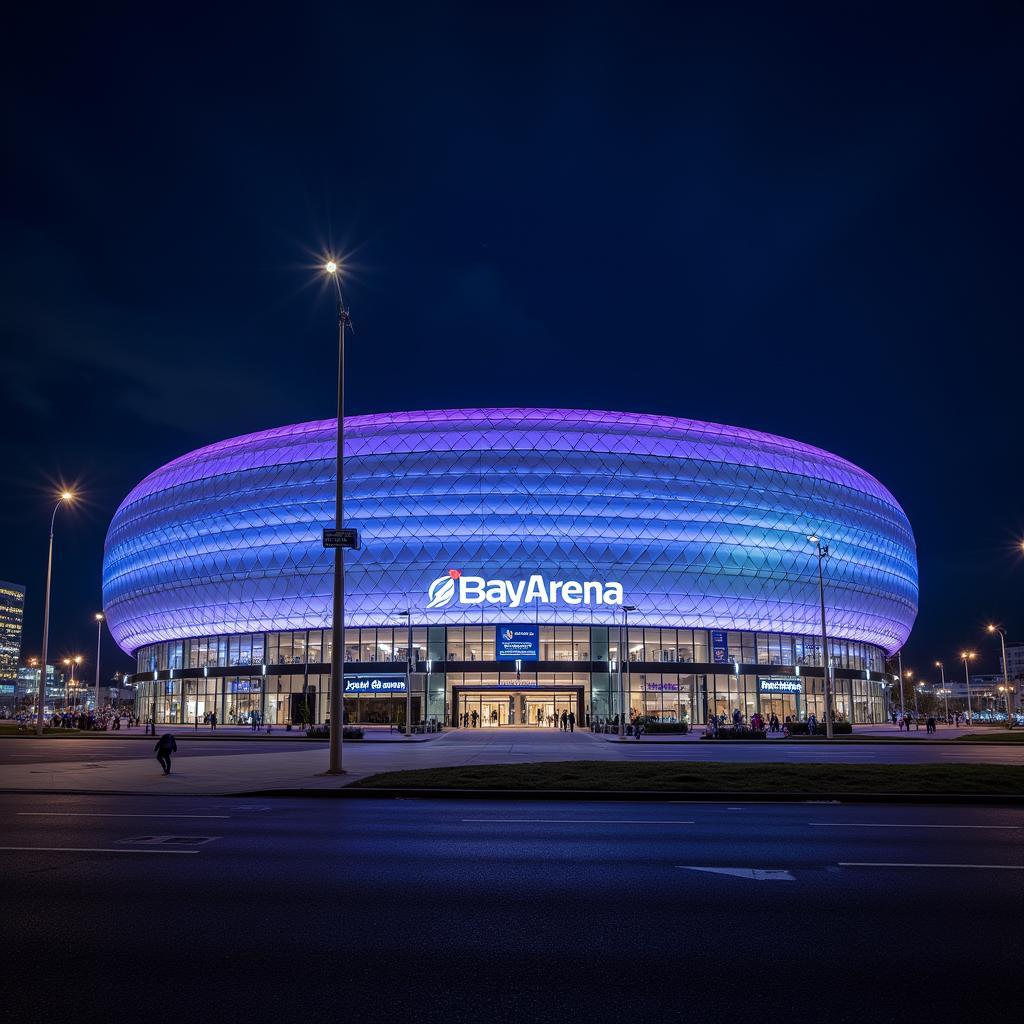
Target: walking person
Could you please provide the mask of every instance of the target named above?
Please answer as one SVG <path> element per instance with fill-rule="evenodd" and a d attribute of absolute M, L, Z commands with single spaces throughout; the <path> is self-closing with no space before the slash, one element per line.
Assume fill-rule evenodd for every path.
<path fill-rule="evenodd" d="M 215 712 L 211 712 L 209 716 L 209 722 L 211 731 L 216 731 L 217 721 L 217 717 Z"/>
<path fill-rule="evenodd" d="M 168 732 L 159 737 L 154 749 L 158 761 L 163 769 L 165 775 L 169 775 L 171 770 L 171 755 L 177 750 L 176 743 L 174 736 Z"/>
<path fill-rule="evenodd" d="M 568 717 L 568 724 L 570 733 L 574 732 L 574 728 L 576 720 L 574 712 L 570 711 Z"/>
<path fill-rule="evenodd" d="M 568 731 L 568 714 L 567 710 L 563 710 L 561 714 L 561 727 L 562 731 Z"/>

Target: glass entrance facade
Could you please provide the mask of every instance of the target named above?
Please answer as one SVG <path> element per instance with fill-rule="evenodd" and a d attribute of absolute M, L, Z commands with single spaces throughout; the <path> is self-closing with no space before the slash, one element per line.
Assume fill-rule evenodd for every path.
<path fill-rule="evenodd" d="M 576 689 L 567 689 L 543 692 L 461 691 L 457 688 L 454 694 L 454 708 L 449 725 L 458 728 L 488 728 L 504 726 L 513 726 L 533 728 L 555 728 L 563 712 L 575 714 L 579 727 L 585 725 L 579 709 L 583 699 L 583 687 Z"/>
<path fill-rule="evenodd" d="M 618 660 L 626 640 L 617 627 L 538 625 L 538 659 L 523 661 L 517 674 L 514 663 L 496 661 L 495 626 L 413 627 L 411 650 L 416 669 L 412 689 L 414 725 L 426 719 L 461 728 L 464 711 L 476 710 L 478 726 L 545 726 L 564 695 L 577 701 L 575 712 L 582 728 L 592 719 L 607 720 L 620 713 L 671 723 L 703 724 L 711 714 L 730 717 L 737 708 L 746 719 L 756 712 L 804 720 L 812 712 L 820 720 L 825 712 L 819 638 L 732 631 L 718 634 L 718 650 L 709 630 L 629 628 L 628 660 Z M 221 638 L 202 638 L 151 645 L 137 652 L 137 711 L 144 719 L 155 713 L 158 722 L 190 724 L 214 710 L 223 724 L 247 724 L 256 713 L 265 724 L 324 722 L 328 717 L 330 630 L 305 630 Z M 864 643 L 834 639 L 828 643 L 835 681 L 834 709 L 837 719 L 861 724 L 885 721 L 883 650 Z M 346 673 L 404 674 L 410 646 L 407 628 L 369 627 L 345 631 Z M 346 722 L 370 725 L 404 724 L 404 694 L 362 694 L 345 698 Z M 763 693 L 764 679 L 790 681 L 791 692 Z M 727 662 L 713 660 L 724 650 Z"/>

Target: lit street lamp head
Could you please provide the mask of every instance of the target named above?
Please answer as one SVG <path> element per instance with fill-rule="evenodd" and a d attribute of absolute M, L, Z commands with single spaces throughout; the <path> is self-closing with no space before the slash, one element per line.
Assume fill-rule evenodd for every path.
<path fill-rule="evenodd" d="M 338 269 L 338 265 L 336 261 L 332 260 L 329 260 L 325 263 L 324 268 L 327 273 L 334 275 Z"/>

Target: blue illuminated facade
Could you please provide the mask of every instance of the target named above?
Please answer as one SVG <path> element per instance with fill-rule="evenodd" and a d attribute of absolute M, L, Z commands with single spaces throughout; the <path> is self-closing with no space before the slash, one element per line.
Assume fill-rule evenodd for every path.
<path fill-rule="evenodd" d="M 552 409 L 468 409 L 359 416 L 346 421 L 346 524 L 360 528 L 362 547 L 346 559 L 346 661 L 353 671 L 382 660 L 404 659 L 408 645 L 398 613 L 411 609 L 417 667 L 428 676 L 417 696 L 419 714 L 453 721 L 470 688 L 498 695 L 499 712 L 526 684 L 509 685 L 494 647 L 496 626 L 535 625 L 542 656 L 524 666 L 538 686 L 577 695 L 581 717 L 618 711 L 607 678 L 616 659 L 624 606 L 629 606 L 629 662 L 646 668 L 640 706 L 702 720 L 717 700 L 690 666 L 721 666 L 740 683 L 725 690 L 749 709 L 748 690 L 760 702 L 756 665 L 803 668 L 809 709 L 820 632 L 815 551 L 808 534 L 827 540 L 826 616 L 839 670 L 857 673 L 873 687 L 858 700 L 849 688 L 849 716 L 877 716 L 883 656 L 904 644 L 917 612 L 917 567 L 913 533 L 897 501 L 876 479 L 845 460 L 799 442 L 739 428 L 659 416 Z M 313 676 L 321 719 L 330 624 L 331 557 L 321 546 L 321 529 L 333 521 L 334 422 L 321 420 L 234 438 L 185 455 L 147 477 L 124 499 L 111 524 L 104 552 L 104 606 L 112 633 L 124 649 L 138 654 L 140 679 L 174 673 L 168 716 L 190 717 L 185 683 L 195 677 L 193 712 L 224 697 L 200 698 L 210 678 L 258 667 L 260 710 L 285 721 L 294 709 L 288 688 L 275 703 L 271 682 L 301 664 L 304 695 Z M 521 724 L 536 711 L 514 697 L 499 717 Z"/>

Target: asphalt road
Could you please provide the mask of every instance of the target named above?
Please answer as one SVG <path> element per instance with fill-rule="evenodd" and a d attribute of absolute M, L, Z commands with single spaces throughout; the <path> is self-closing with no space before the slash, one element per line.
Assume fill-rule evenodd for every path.
<path fill-rule="evenodd" d="M 144 1019 L 424 1021 L 711 1020 L 964 1021 L 985 1012 L 987 1024 L 1020 1019 L 1019 982 L 1007 989 L 999 958 L 1015 976 L 1024 893 L 1024 810 L 992 808 L 783 804 L 770 805 L 318 800 L 218 798 L 1 795 L 6 962 L 18 971 L 4 998 L 13 1019 L 88 1021 L 119 1012 Z"/>

